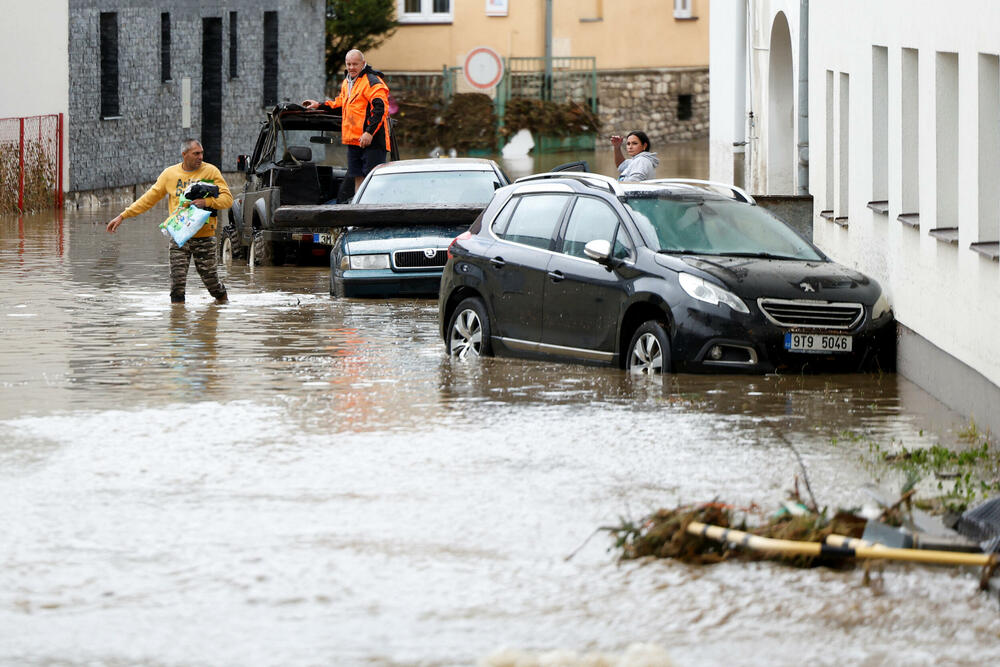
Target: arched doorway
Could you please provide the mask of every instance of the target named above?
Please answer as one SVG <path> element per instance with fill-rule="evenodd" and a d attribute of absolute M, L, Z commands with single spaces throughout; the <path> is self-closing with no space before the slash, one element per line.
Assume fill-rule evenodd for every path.
<path fill-rule="evenodd" d="M 772 24 L 769 54 L 767 136 L 767 190 L 769 194 L 794 194 L 796 144 L 794 133 L 794 84 L 791 39 L 787 18 L 783 12 L 778 12 Z"/>

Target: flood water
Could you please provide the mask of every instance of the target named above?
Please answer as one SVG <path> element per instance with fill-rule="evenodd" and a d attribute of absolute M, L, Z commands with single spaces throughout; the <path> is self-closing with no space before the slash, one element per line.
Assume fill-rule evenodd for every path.
<path fill-rule="evenodd" d="M 902 482 L 865 464 L 863 445 L 840 436 L 846 431 L 912 447 L 953 443 L 963 421 L 896 375 L 776 376 L 675 376 L 664 382 L 636 380 L 615 369 L 498 359 L 463 364 L 444 357 L 434 300 L 343 300 L 328 295 L 328 270 L 321 266 L 250 269 L 238 261 L 225 274 L 232 304 L 215 307 L 192 269 L 185 306 L 169 305 L 166 242 L 157 229 L 163 208 L 127 222 L 116 236 L 103 230 L 117 209 L 0 219 L 0 665 L 474 665 L 504 647 L 537 654 L 557 649 L 620 655 L 632 643 L 658 644 L 678 665 L 931 664 L 981 665 L 1000 661 L 1000 614 L 995 600 L 977 592 L 977 571 L 889 563 L 868 587 L 861 570 L 795 569 L 771 563 L 726 563 L 702 568 L 669 561 L 617 562 L 609 535 L 594 530 L 678 504 L 714 500 L 776 508 L 800 471 L 792 446 L 800 453 L 820 505 L 857 507 L 871 485 L 891 497 Z"/>

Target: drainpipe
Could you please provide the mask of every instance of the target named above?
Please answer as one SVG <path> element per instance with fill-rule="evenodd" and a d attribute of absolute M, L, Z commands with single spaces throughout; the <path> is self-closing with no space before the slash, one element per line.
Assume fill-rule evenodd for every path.
<path fill-rule="evenodd" d="M 543 99 L 551 100 L 552 94 L 552 35 L 553 23 L 552 18 L 553 0 L 546 0 L 545 31 L 545 71 L 543 85 Z"/>
<path fill-rule="evenodd" d="M 809 0 L 800 0 L 799 53 L 798 123 L 798 162 L 797 195 L 809 195 L 809 141 L 808 118 L 808 57 L 809 45 L 808 28 Z"/>

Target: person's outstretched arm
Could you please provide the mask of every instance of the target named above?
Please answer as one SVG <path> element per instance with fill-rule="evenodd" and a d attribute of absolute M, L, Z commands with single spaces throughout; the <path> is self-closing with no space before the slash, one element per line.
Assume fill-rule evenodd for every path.
<path fill-rule="evenodd" d="M 609 138 L 613 147 L 613 151 L 616 167 L 621 165 L 625 158 L 621 150 L 621 146 L 623 142 L 623 137 L 619 135 L 613 135 Z"/>

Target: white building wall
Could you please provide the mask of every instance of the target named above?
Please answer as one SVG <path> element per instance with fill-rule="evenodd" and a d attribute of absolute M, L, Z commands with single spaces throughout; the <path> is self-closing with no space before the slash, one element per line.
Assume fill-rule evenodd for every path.
<path fill-rule="evenodd" d="M 3 2 L 3 17 L 0 21 L 0 44 L 4 45 L 0 60 L 0 119 L 64 113 L 64 129 L 68 123 L 69 91 L 69 75 L 68 36 L 69 16 L 68 0 L 35 0 L 31 2 Z M 0 128 L 3 141 L 17 140 L 16 131 L 10 127 Z M 68 159 L 63 168 L 64 183 L 68 178 Z"/>
<path fill-rule="evenodd" d="M 776 190 L 769 188 L 767 180 L 768 125 L 773 120 L 767 115 L 775 100 L 769 99 L 770 50 L 772 42 L 772 29 L 779 14 L 783 14 L 787 21 L 792 49 L 791 78 L 789 92 L 793 118 L 791 136 L 795 141 L 798 131 L 798 78 L 799 58 L 797 52 L 799 41 L 799 0 L 712 0 L 710 12 L 712 19 L 710 30 L 710 179 L 733 183 L 735 177 L 734 160 L 744 159 L 742 185 L 750 192 L 756 194 L 794 194 L 798 176 L 793 175 L 793 187 Z M 796 162 L 791 169 L 796 172 Z M 794 145 L 787 149 L 794 152 Z"/>
<path fill-rule="evenodd" d="M 68 0 L 36 0 L 26 2 L 10 0 L 3 3 L 3 17 L 0 21 L 0 44 L 4 45 L 0 61 L 0 118 L 66 113 L 68 109 L 69 62 L 68 57 Z"/>
<path fill-rule="evenodd" d="M 744 166 L 735 167 L 738 161 L 743 159 L 747 134 L 746 121 L 747 99 L 746 0 L 712 0 L 710 12 L 710 174 L 712 180 L 728 183 L 745 184 L 743 177 Z"/>
<path fill-rule="evenodd" d="M 972 242 L 1000 240 L 1000 225 L 984 235 L 979 230 L 979 54 L 1000 54 L 1000 3 L 989 0 L 972 0 L 946 8 L 933 0 L 884 0 L 877 2 L 834 0 L 810 0 L 810 98 L 811 192 L 815 200 L 814 240 L 828 255 L 877 279 L 887 291 L 899 323 L 981 374 L 994 385 L 1000 386 L 1000 347 L 994 343 L 1000 326 L 1000 263 L 970 249 Z M 888 211 L 880 214 L 867 206 L 875 198 L 873 161 L 873 46 L 886 46 L 888 69 L 887 129 Z M 917 211 L 903 210 L 905 166 L 903 155 L 913 153 L 913 138 L 904 138 L 906 119 L 916 112 Z M 918 109 L 904 103 L 904 49 L 916 49 L 918 68 Z M 844 173 L 849 181 L 847 207 L 840 225 L 819 215 L 821 209 L 836 209 Z M 932 230 L 957 223 L 957 243 L 932 235 Z M 840 165 L 840 126 L 848 123 L 847 165 Z M 846 117 L 839 111 L 844 75 L 850 82 L 849 106 Z M 950 56 L 939 58 L 938 53 L 957 53 L 957 82 L 948 83 Z M 939 187 L 943 203 L 957 201 L 957 216 L 950 214 L 947 205 L 938 217 Z M 919 212 L 918 228 L 898 220 L 900 214 Z M 1000 183 L 993 183 L 984 201 L 1000 201 Z M 828 156 L 827 123 L 834 129 L 834 155 Z M 832 117 L 828 117 L 828 79 L 834 81 Z M 834 203 L 826 201 L 830 178 L 833 182 Z M 958 91 L 957 104 L 948 97 L 951 84 Z M 956 163 L 957 178 L 949 174 Z M 939 175 L 939 156 L 944 169 Z M 957 140 L 957 158 L 952 152 Z"/>

